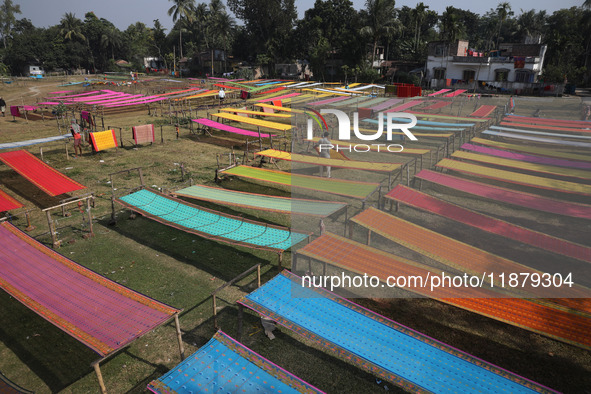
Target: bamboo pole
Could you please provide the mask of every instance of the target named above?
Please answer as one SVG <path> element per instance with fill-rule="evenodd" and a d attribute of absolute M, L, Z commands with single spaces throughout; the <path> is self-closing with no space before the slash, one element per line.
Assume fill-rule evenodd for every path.
<path fill-rule="evenodd" d="M 58 244 L 53 222 L 51 218 L 51 214 L 49 210 L 45 212 L 47 217 L 50 232 L 52 239 L 53 246 L 54 248 L 59 245 Z"/>
<path fill-rule="evenodd" d="M 94 236 L 93 230 L 92 219 L 91 206 L 90 202 L 91 196 L 89 196 L 86 201 L 88 218 L 89 224 L 89 236 Z"/>
<path fill-rule="evenodd" d="M 98 361 L 91 364 L 94 369 L 97 376 L 98 381 L 100 388 L 100 390 L 102 394 L 106 394 L 107 392 L 102 375 L 100 368 L 99 362 Z"/>
<path fill-rule="evenodd" d="M 174 315 L 175 324 L 177 336 L 177 340 L 179 345 L 179 351 L 180 353 L 181 361 L 185 359 L 185 355 L 184 346 L 182 340 L 182 334 L 178 317 L 178 313 Z"/>

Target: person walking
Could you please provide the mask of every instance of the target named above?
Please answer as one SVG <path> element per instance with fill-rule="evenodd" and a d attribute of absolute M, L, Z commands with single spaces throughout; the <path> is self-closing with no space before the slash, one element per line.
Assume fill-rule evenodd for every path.
<path fill-rule="evenodd" d="M 3 117 L 5 117 L 6 105 L 6 104 L 5 100 L 1 97 L 0 98 L 0 110 L 2 114 Z"/>

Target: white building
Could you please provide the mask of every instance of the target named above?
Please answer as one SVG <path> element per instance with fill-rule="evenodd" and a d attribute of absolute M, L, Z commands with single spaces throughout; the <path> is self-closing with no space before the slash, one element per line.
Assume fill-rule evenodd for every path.
<path fill-rule="evenodd" d="M 442 41 L 433 42 L 429 43 L 426 70 L 427 79 L 431 88 L 443 88 L 448 87 L 481 90 L 499 89 L 518 93 L 525 91 L 536 89 L 538 78 L 542 72 L 542 67 L 547 46 L 542 44 L 525 44 L 513 43 L 501 44 L 499 50 L 488 53 L 476 52 L 469 47 L 469 41 L 459 40 L 454 44 L 450 45 Z"/>
<path fill-rule="evenodd" d="M 42 76 L 46 73 L 45 72 L 41 66 L 35 65 L 29 65 L 25 67 L 25 72 L 28 73 L 29 76 Z"/>

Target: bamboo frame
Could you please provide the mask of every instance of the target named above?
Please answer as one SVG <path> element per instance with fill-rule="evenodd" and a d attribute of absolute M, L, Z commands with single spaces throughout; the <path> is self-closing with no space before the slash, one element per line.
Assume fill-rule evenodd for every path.
<path fill-rule="evenodd" d="M 90 366 L 94 369 L 98 381 L 100 392 L 102 394 L 107 394 L 107 390 L 100 367 L 100 364 L 119 353 L 122 350 L 130 346 L 145 335 L 150 332 L 156 329 L 169 323 L 174 320 L 176 333 L 181 361 L 185 360 L 185 355 L 184 346 L 182 342 L 182 330 L 181 332 L 178 316 L 180 312 L 175 313 L 168 319 L 162 323 L 157 326 L 153 327 L 152 330 L 146 332 L 142 335 L 136 338 L 131 342 L 124 347 L 120 348 L 106 356 L 97 360 L 93 361 Z"/>
<path fill-rule="evenodd" d="M 92 224 L 92 217 L 90 199 L 94 200 L 94 194 L 90 194 L 75 199 L 71 201 L 63 202 L 57 205 L 43 209 L 41 211 L 46 213 L 49 228 L 50 236 L 51 234 L 53 248 L 59 248 L 61 244 L 61 240 L 57 240 L 57 234 L 54 223 L 51 217 L 51 211 L 58 208 L 62 208 L 62 213 L 67 205 L 77 203 L 82 201 L 86 201 L 89 225 L 89 231 L 86 236 L 90 237 L 94 235 Z"/>
<path fill-rule="evenodd" d="M 219 329 L 217 318 L 217 306 L 216 297 L 218 292 L 231 285 L 250 274 L 252 271 L 257 270 L 257 290 L 261 285 L 261 272 L 260 268 L 261 264 L 260 263 L 255 265 L 250 268 L 229 281 L 225 283 L 216 289 L 211 293 L 212 297 L 213 315 L 214 328 L 217 330 Z"/>

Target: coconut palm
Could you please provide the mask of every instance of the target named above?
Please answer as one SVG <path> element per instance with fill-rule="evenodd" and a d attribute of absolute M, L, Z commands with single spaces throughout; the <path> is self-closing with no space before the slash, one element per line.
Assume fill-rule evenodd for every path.
<path fill-rule="evenodd" d="M 209 10 L 206 3 L 199 3 L 195 8 L 193 14 L 193 18 L 192 22 L 195 26 L 191 30 L 200 34 L 199 39 L 204 41 L 206 49 L 210 47 L 209 42 L 208 26 Z"/>
<path fill-rule="evenodd" d="M 60 32 L 66 40 L 71 41 L 78 41 L 82 42 L 86 44 L 86 49 L 91 59 L 93 69 L 95 69 L 94 62 L 94 58 L 90 49 L 89 41 L 82 32 L 83 24 L 81 20 L 76 17 L 74 13 L 66 12 L 60 22 Z M 80 64 L 78 64 L 78 68 L 80 68 Z"/>
<path fill-rule="evenodd" d="M 418 51 L 420 37 L 421 27 L 424 20 L 426 14 L 426 10 L 430 8 L 422 2 L 419 2 L 416 6 L 411 12 L 411 13 L 415 20 L 415 51 Z"/>
<path fill-rule="evenodd" d="M 183 58 L 182 45 L 182 23 L 183 19 L 191 22 L 193 18 L 194 0 L 169 0 L 173 1 L 174 5 L 168 10 L 168 15 L 173 17 L 173 22 L 180 21 L 179 32 L 179 41 L 180 57 Z"/>
<path fill-rule="evenodd" d="M 118 30 L 112 26 L 105 30 L 101 37 L 101 41 L 100 42 L 102 47 L 106 50 L 110 48 L 113 61 L 115 59 L 114 54 L 114 50 L 120 48 L 122 43 L 122 40 Z"/>
<path fill-rule="evenodd" d="M 506 17 L 513 15 L 513 11 L 511 9 L 510 3 L 506 2 L 501 2 L 497 7 L 496 12 L 497 10 L 497 15 L 499 19 L 499 26 L 496 45 L 498 50 L 498 46 L 503 22 L 508 18 Z"/>
<path fill-rule="evenodd" d="M 450 44 L 455 42 L 459 38 L 462 33 L 462 26 L 460 20 L 458 16 L 454 11 L 454 7 L 448 6 L 442 15 L 441 20 L 441 34 L 442 38 Z"/>
<path fill-rule="evenodd" d="M 366 26 L 360 29 L 360 34 L 371 39 L 373 44 L 372 59 L 371 64 L 374 64 L 377 46 L 380 39 L 384 36 L 391 35 L 400 28 L 398 20 L 396 19 L 395 2 L 394 0 L 367 0 L 366 3 L 367 18 L 366 22 Z"/>
<path fill-rule="evenodd" d="M 66 40 L 79 40 L 84 41 L 86 38 L 82 32 L 82 21 L 76 17 L 74 13 L 66 12 L 60 22 L 61 27 L 60 32 Z"/>
<path fill-rule="evenodd" d="M 545 25 L 547 17 L 545 9 L 536 13 L 533 9 L 529 11 L 522 11 L 521 15 L 518 17 L 518 21 L 517 25 L 523 39 L 527 37 L 541 37 L 544 30 Z"/>
<path fill-rule="evenodd" d="M 236 25 L 235 21 L 228 13 L 224 12 L 215 17 L 212 21 L 212 31 L 215 31 L 216 35 L 214 39 L 215 44 L 219 47 L 225 51 L 226 55 L 223 59 L 227 60 L 227 53 L 230 46 L 235 33 Z"/>

